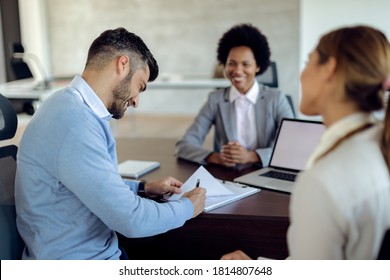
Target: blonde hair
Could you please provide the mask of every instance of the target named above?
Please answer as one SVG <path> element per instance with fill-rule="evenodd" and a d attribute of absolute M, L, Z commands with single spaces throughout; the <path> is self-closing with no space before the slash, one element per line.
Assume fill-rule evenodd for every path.
<path fill-rule="evenodd" d="M 360 110 L 366 112 L 371 112 L 383 108 L 384 92 L 389 89 L 384 87 L 384 82 L 390 77 L 390 45 L 385 35 L 380 31 L 372 27 L 360 26 L 346 27 L 334 30 L 322 36 L 316 48 L 319 55 L 319 64 L 324 63 L 331 57 L 335 58 L 337 63 L 336 69 L 344 78 L 346 98 L 356 103 Z M 390 167 L 390 106 L 387 105 L 386 113 L 384 123 L 384 128 L 382 146 L 383 152 L 388 166 Z"/>

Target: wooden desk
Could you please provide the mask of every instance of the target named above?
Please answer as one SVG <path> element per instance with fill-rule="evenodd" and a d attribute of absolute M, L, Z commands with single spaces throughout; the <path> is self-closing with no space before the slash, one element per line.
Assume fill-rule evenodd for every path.
<path fill-rule="evenodd" d="M 286 234 L 289 223 L 288 212 L 290 195 L 271 191 L 263 190 L 257 194 L 206 213 L 202 214 L 196 218 L 189 221 L 182 227 L 153 237 L 132 239 L 120 237 L 120 242 L 129 254 L 130 259 L 219 259 L 223 254 L 237 249 L 241 249 L 253 257 L 261 256 L 278 259 L 283 259 L 288 256 L 286 240 Z M 200 165 L 178 159 L 174 156 L 175 140 L 171 139 L 161 139 L 119 138 L 117 141 L 118 161 L 121 162 L 127 159 L 152 160 L 158 160 L 161 164 L 160 168 L 144 176 L 143 179 L 152 180 L 170 175 L 184 182 Z M 204 166 L 212 175 L 219 179 L 230 180 L 256 169 L 256 167 L 228 168 L 214 165 Z"/>

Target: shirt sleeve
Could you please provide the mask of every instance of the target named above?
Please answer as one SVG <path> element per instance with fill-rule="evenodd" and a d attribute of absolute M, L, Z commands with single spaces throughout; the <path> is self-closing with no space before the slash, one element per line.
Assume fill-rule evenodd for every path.
<path fill-rule="evenodd" d="M 185 221 L 191 218 L 194 210 L 191 202 L 187 197 L 178 201 L 166 203 L 158 203 L 152 200 L 142 198 L 135 194 L 139 184 L 131 183 L 126 184 L 117 171 L 117 167 L 108 151 L 106 136 L 98 124 L 94 126 L 89 124 L 81 130 L 76 127 L 69 132 L 61 147 L 57 163 L 58 180 L 79 199 L 86 208 L 100 219 L 111 229 L 118 232 L 127 237 L 139 237 L 155 235 L 183 225 Z"/>
<path fill-rule="evenodd" d="M 212 152 L 212 151 L 203 147 L 204 140 L 213 125 L 216 113 L 216 108 L 215 104 L 211 100 L 211 94 L 210 94 L 207 102 L 203 106 L 199 112 L 191 126 L 188 129 L 184 135 L 176 144 L 176 155 L 181 158 L 202 164 L 206 164 L 205 160 Z"/>
<path fill-rule="evenodd" d="M 132 191 L 135 193 L 138 193 L 139 183 L 139 181 L 138 180 L 124 179 L 123 180 L 124 182 L 130 189 Z"/>

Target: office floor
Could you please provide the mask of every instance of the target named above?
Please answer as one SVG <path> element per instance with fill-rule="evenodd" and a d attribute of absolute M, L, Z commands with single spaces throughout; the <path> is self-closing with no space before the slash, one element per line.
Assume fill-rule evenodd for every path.
<path fill-rule="evenodd" d="M 193 116 L 165 115 L 159 115 L 139 114 L 132 112 L 126 114 L 121 120 L 112 120 L 111 123 L 113 133 L 115 137 L 142 138 L 153 138 L 153 137 L 178 139 L 182 136 L 193 121 Z M 20 114 L 18 117 L 18 129 L 14 138 L 8 141 L 0 141 L 0 146 L 8 145 L 12 143 L 18 145 L 25 128 L 32 117 L 26 114 Z M 206 147 L 211 147 L 213 134 L 211 133 L 206 137 L 205 144 Z"/>

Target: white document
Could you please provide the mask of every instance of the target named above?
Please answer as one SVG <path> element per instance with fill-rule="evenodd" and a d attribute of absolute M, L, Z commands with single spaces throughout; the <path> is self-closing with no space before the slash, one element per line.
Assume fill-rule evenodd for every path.
<path fill-rule="evenodd" d="M 211 175 L 203 166 L 200 166 L 183 185 L 181 188 L 183 192 L 180 194 L 174 194 L 166 199 L 171 200 L 176 200 L 180 198 L 184 193 L 189 191 L 195 188 L 198 180 L 201 181 L 199 185 L 207 190 L 205 206 L 204 211 L 206 212 L 222 206 L 253 194 L 259 192 L 260 189 L 251 187 L 233 182 L 225 182 L 218 180 Z"/>
<path fill-rule="evenodd" d="M 123 162 L 118 165 L 118 171 L 121 176 L 126 177 L 134 178 L 136 179 L 145 174 L 159 167 L 161 163 L 154 161 L 132 160 L 128 160 Z"/>

